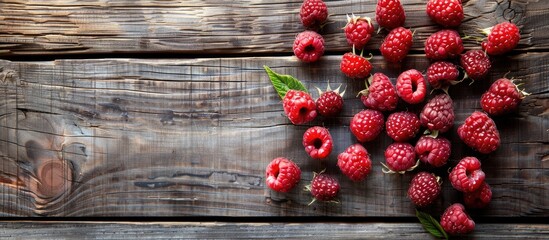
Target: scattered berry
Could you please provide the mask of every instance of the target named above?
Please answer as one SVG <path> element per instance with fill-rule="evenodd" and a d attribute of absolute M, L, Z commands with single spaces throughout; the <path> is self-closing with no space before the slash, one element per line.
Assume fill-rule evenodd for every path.
<path fill-rule="evenodd" d="M 451 85 L 457 82 L 459 75 L 459 71 L 456 65 L 452 63 L 445 61 L 439 61 L 430 65 L 427 70 L 427 79 L 432 88 L 437 89 L 441 89 L 446 90 Z"/>
<path fill-rule="evenodd" d="M 465 211 L 463 204 L 455 203 L 446 209 L 441 218 L 440 224 L 446 233 L 452 235 L 465 234 L 470 232 L 474 230 L 475 226 L 475 222 L 471 219 Z"/>
<path fill-rule="evenodd" d="M 494 116 L 501 115 L 512 112 L 516 110 L 520 104 L 522 100 L 528 93 L 518 89 L 517 85 L 513 81 L 506 78 L 501 78 L 494 82 L 490 87 L 487 92 L 482 95 L 480 103 L 483 110 L 489 114 Z"/>
<path fill-rule="evenodd" d="M 357 143 L 350 146 L 343 152 L 338 155 L 338 159 L 337 166 L 341 169 L 342 173 L 351 179 L 351 180 L 356 182 L 364 180 L 367 177 L 371 170 L 371 161 L 368 153 L 366 149 L 362 145 Z"/>
<path fill-rule="evenodd" d="M 485 181 L 481 186 L 480 188 L 473 192 L 465 193 L 464 194 L 464 201 L 465 205 L 469 208 L 483 208 L 487 206 L 491 201 L 492 196 L 492 192 L 490 187 Z"/>
<path fill-rule="evenodd" d="M 323 159 L 327 157 L 332 151 L 333 145 L 333 141 L 328 129 L 319 126 L 315 126 L 306 130 L 303 136 L 303 140 L 302 142 L 306 152 L 314 159 Z"/>
<path fill-rule="evenodd" d="M 424 77 L 423 77 L 422 73 L 414 69 L 410 69 L 401 73 L 397 79 L 396 84 L 396 89 L 398 96 L 406 102 L 410 104 L 415 104 L 419 103 L 423 101 L 425 97 L 427 89 Z"/>
<path fill-rule="evenodd" d="M 388 29 L 392 29 L 398 27 L 403 26 L 406 18 L 405 14 L 404 9 L 400 1 L 401 0 L 378 0 L 376 8 L 376 21 L 378 22 L 379 26 Z"/>
<path fill-rule="evenodd" d="M 397 27 L 390 31 L 390 33 L 386 36 L 381 45 L 380 50 L 383 56 L 388 62 L 392 62 L 394 63 L 402 61 L 407 55 L 412 46 L 413 40 L 413 34 L 411 30 L 401 27 Z"/>
<path fill-rule="evenodd" d="M 468 77 L 474 80 L 480 80 L 484 79 L 487 75 L 491 67 L 491 63 L 489 57 L 484 51 L 480 50 L 470 50 L 462 54 L 460 59 L 460 63 Z"/>
<path fill-rule="evenodd" d="M 457 165 L 453 168 L 449 175 L 450 182 L 455 189 L 462 192 L 472 192 L 480 188 L 484 182 L 485 177 L 485 173 L 481 170 L 481 162 L 477 158 L 473 157 L 466 157 L 461 159 Z"/>
<path fill-rule="evenodd" d="M 359 49 L 363 49 L 366 44 L 368 43 L 371 38 L 374 28 L 373 24 L 371 23 L 371 19 L 367 17 L 358 17 L 353 15 L 350 18 L 347 14 L 347 23 L 344 29 L 345 34 L 348 44 L 352 47 Z"/>
<path fill-rule="evenodd" d="M 421 161 L 428 164 L 432 165 L 434 167 L 440 167 L 446 164 L 450 156 L 451 152 L 451 145 L 450 141 L 443 137 L 438 136 L 436 139 L 430 136 L 422 136 L 417 142 L 415 148 L 416 153 Z"/>
<path fill-rule="evenodd" d="M 411 171 L 416 168 L 419 161 L 416 160 L 416 156 L 414 148 L 410 143 L 404 143 L 396 142 L 386 147 L 385 154 L 386 164 L 381 164 L 388 169 L 383 170 L 384 173 L 400 173 L 402 174 L 407 171 Z"/>
<path fill-rule="evenodd" d="M 489 28 L 482 30 L 487 36 L 487 40 L 481 43 L 482 49 L 486 51 L 487 54 L 492 55 L 501 55 L 510 51 L 514 49 L 518 45 L 520 38 L 520 33 L 518 27 L 513 23 L 508 22 L 504 22 Z"/>
<path fill-rule="evenodd" d="M 426 12 L 431 19 L 437 23 L 445 27 L 456 27 L 460 25 L 464 17 L 463 7 L 461 1 L 462 0 L 429 0 L 427 4 Z"/>
<path fill-rule="evenodd" d="M 372 109 L 380 111 L 390 111 L 394 110 L 397 106 L 399 99 L 394 86 L 391 82 L 387 76 L 382 73 L 376 73 L 367 81 L 371 82 L 368 88 L 358 93 L 361 95 L 361 100 L 366 107 Z"/>
<path fill-rule="evenodd" d="M 384 122 L 384 118 L 382 113 L 378 111 L 370 109 L 366 109 L 354 115 L 350 123 L 350 129 L 354 136 L 361 142 L 366 142 L 374 140 L 381 132 L 383 128 Z"/>
<path fill-rule="evenodd" d="M 300 11 L 300 16 L 302 24 L 307 28 L 317 29 L 327 20 L 328 14 L 327 7 L 325 3 L 321 0 L 305 0 L 302 5 Z"/>
<path fill-rule="evenodd" d="M 439 94 L 432 98 L 424 107 L 420 115 L 420 121 L 423 126 L 428 128 L 432 132 L 437 131 L 441 133 L 447 132 L 454 124 L 454 117 L 453 102 L 449 95 L 445 94 Z"/>
<path fill-rule="evenodd" d="M 328 86 L 326 91 L 323 91 L 317 88 L 320 97 L 317 99 L 316 104 L 317 110 L 319 114 L 325 117 L 333 117 L 337 115 L 342 110 L 344 101 L 343 100 L 343 95 L 345 94 L 345 90 L 340 93 L 339 90 L 341 86 L 334 90 L 331 90 L 330 86 Z"/>
<path fill-rule="evenodd" d="M 413 178 L 408 189 L 408 196 L 415 205 L 419 207 L 425 207 L 433 203 L 437 199 L 441 192 L 441 184 L 440 178 L 435 175 L 431 173 L 425 172 L 418 172 Z"/>
<path fill-rule="evenodd" d="M 311 96 L 307 93 L 302 91 L 296 90 L 289 90 L 284 97 L 283 101 L 283 105 L 284 111 L 290 121 L 294 124 L 303 124 L 312 121 L 317 115 L 316 106 L 314 101 Z"/>
<path fill-rule="evenodd" d="M 403 111 L 405 112 L 396 112 L 389 115 L 386 122 L 386 130 L 389 137 L 398 142 L 404 142 L 409 140 L 413 138 L 418 133 L 420 128 L 420 124 L 419 119 L 417 115 L 411 112 Z"/>
<path fill-rule="evenodd" d="M 316 172 L 310 185 L 305 187 L 311 192 L 314 199 L 310 204 L 317 200 L 320 201 L 334 201 L 340 189 L 340 185 L 338 181 L 334 178 L 322 172 L 318 174 Z"/>
<path fill-rule="evenodd" d="M 266 182 L 267 186 L 273 190 L 280 192 L 287 192 L 291 190 L 299 181 L 301 176 L 301 171 L 299 167 L 292 161 L 283 157 L 279 157 L 272 160 L 270 164 L 266 167 Z"/>
<path fill-rule="evenodd" d="M 319 34 L 313 31 L 304 31 L 296 36 L 293 46 L 293 51 L 296 57 L 304 62 L 314 62 L 318 60 L 324 53 L 324 41 L 323 37 Z"/>
<path fill-rule="evenodd" d="M 484 113 L 476 111 L 465 120 L 464 124 L 459 127 L 457 131 L 460 138 L 470 147 L 476 150 L 481 153 L 486 154 L 490 153 L 494 151 L 499 147 L 500 141 L 499 133 L 493 120 L 489 116 Z"/>
<path fill-rule="evenodd" d="M 441 30 L 432 34 L 432 35 L 428 37 L 425 43 L 425 52 L 428 59 L 435 60 L 441 60 L 445 59 L 454 58 L 458 56 L 464 49 L 463 45 L 462 40 L 457 31 L 451 30 L 445 29 L 447 30 Z"/>
<path fill-rule="evenodd" d="M 356 55 L 354 52 L 344 53 L 340 66 L 340 69 L 347 77 L 356 79 L 354 78 L 362 79 L 367 77 L 370 73 L 372 67 L 368 59 L 360 55 Z"/>

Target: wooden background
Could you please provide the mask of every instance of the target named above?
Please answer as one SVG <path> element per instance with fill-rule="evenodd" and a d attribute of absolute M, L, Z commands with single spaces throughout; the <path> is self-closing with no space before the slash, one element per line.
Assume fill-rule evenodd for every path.
<path fill-rule="evenodd" d="M 304 30 L 299 21 L 300 0 L 288 1 L 136 1 L 64 0 L 52 1 L 0 0 L 0 168 L 1 214 L 5 221 L 1 223 L 0 237 L 58 238 L 75 236 L 124 238 L 165 236 L 197 238 L 239 236 L 253 238 L 257 236 L 301 239 L 316 234 L 321 238 L 374 238 L 380 235 L 416 239 L 428 237 L 414 218 L 414 206 L 405 195 L 412 175 L 384 175 L 381 170 L 384 149 L 393 141 L 384 133 L 374 142 L 365 144 L 373 161 L 373 171 L 365 182 L 353 183 L 341 174 L 336 166 L 337 154 L 356 141 L 348 129 L 350 118 L 364 107 L 355 94 L 364 88 L 363 82 L 346 78 L 339 70 L 340 57 L 349 50 L 342 30 L 348 13 L 374 18 L 376 0 L 327 1 L 331 21 L 321 32 L 326 41 L 327 54 L 318 63 L 304 64 L 293 57 L 291 48 L 295 35 Z M 469 212 L 478 223 L 473 238 L 516 237 L 547 237 L 549 233 L 549 99 L 549 42 L 548 37 L 549 2 L 541 0 L 464 0 L 465 19 L 458 29 L 462 35 L 482 36 L 477 31 L 504 21 L 512 21 L 521 28 L 521 42 L 515 51 L 495 59 L 488 81 L 457 85 L 450 90 L 456 113 L 455 127 L 446 135 L 453 143 L 450 167 L 466 155 L 480 157 L 494 197 L 488 208 Z M 502 137 L 502 146 L 489 156 L 476 153 L 459 141 L 456 129 L 471 112 L 480 109 L 479 98 L 491 83 L 504 75 L 520 79 L 529 93 L 516 114 L 494 119 Z M 335 119 L 318 119 L 307 125 L 294 127 L 284 115 L 280 99 L 271 86 L 262 65 L 301 79 L 310 90 L 343 84 L 347 87 L 343 113 Z M 386 65 L 378 50 L 386 31 L 374 36 L 364 51 L 373 53 L 373 72 L 384 72 L 394 81 L 400 72 L 412 68 L 424 71 L 429 64 L 422 51 L 424 39 L 439 29 L 424 13 L 426 0 L 403 0 L 407 18 L 405 26 L 416 30 L 412 52 L 402 64 Z M 281 155 L 297 162 L 303 172 L 300 184 L 288 194 L 275 193 L 265 186 L 264 171 L 269 161 Z M 339 205 L 319 204 L 308 206 L 310 195 L 302 190 L 315 172 L 324 169 L 339 179 L 342 186 Z M 302 133 L 311 125 L 323 125 L 329 128 L 335 141 L 334 151 L 326 163 L 310 159 L 301 146 Z M 432 208 L 423 209 L 438 217 L 446 207 L 463 198 L 446 180 L 443 184 L 443 193 Z M 149 222 L 160 217 L 175 217 L 186 222 Z M 479 48 L 479 42 L 466 40 L 466 50 Z M 418 111 L 423 107 L 401 104 L 398 108 Z M 438 174 L 447 177 L 447 168 L 434 170 Z M 65 217 L 84 217 L 89 220 L 77 222 Z M 117 221 L 109 217 L 126 217 L 125 222 Z M 144 235 L 131 235 L 144 230 Z"/>

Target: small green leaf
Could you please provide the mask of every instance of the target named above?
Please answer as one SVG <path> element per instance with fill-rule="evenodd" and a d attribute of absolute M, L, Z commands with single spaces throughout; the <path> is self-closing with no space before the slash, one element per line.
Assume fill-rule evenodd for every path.
<path fill-rule="evenodd" d="M 268 66 L 264 66 L 264 68 L 268 75 L 275 89 L 281 98 L 283 99 L 286 94 L 289 90 L 298 90 L 306 92 L 308 92 L 304 85 L 297 79 L 292 76 L 279 74 L 271 70 Z"/>
<path fill-rule="evenodd" d="M 430 215 L 426 213 L 422 212 L 416 210 L 416 215 L 419 220 L 424 228 L 426 230 L 434 236 L 439 238 L 443 238 L 447 239 L 449 238 L 447 234 L 437 220 L 435 219 Z"/>

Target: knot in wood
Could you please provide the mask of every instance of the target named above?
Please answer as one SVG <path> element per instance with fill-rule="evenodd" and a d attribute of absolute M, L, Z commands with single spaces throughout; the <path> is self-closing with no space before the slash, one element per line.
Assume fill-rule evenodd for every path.
<path fill-rule="evenodd" d="M 37 192 L 41 197 L 46 198 L 57 198 L 69 189 L 71 185 L 72 179 L 72 171 L 69 166 L 62 161 L 58 160 L 51 160 L 43 163 L 36 169 L 38 184 Z"/>

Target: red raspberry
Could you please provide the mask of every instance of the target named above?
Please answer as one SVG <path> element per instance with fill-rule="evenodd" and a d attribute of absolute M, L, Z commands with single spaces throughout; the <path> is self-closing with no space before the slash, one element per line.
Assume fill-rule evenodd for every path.
<path fill-rule="evenodd" d="M 453 126 L 455 117 L 454 115 L 453 102 L 449 95 L 445 94 L 439 94 L 432 98 L 424 107 L 420 115 L 420 121 L 423 126 L 428 128 L 432 132 L 436 131 L 442 133 L 446 132 Z"/>
<path fill-rule="evenodd" d="M 321 172 L 319 175 L 315 173 L 312 182 L 311 180 L 311 185 L 305 187 L 311 192 L 314 199 L 310 204 L 317 200 L 320 201 L 334 201 L 340 189 L 340 185 L 338 181 L 334 178 L 326 174 Z"/>
<path fill-rule="evenodd" d="M 344 54 L 340 65 L 340 69 L 347 77 L 352 78 L 357 78 L 362 79 L 367 77 L 370 73 L 372 67 L 368 59 L 362 56 L 354 54 L 353 52 L 349 52 Z"/>
<path fill-rule="evenodd" d="M 428 0 L 426 11 L 429 17 L 437 23 L 445 27 L 456 27 L 460 25 L 464 17 L 464 14 L 462 5 L 461 0 Z"/>
<path fill-rule="evenodd" d="M 394 86 L 391 82 L 387 76 L 382 73 L 376 73 L 368 80 L 370 84 L 368 88 L 358 93 L 363 96 L 361 96 L 361 100 L 366 107 L 372 109 L 380 111 L 390 111 L 394 110 L 397 106 L 399 99 Z"/>
<path fill-rule="evenodd" d="M 481 162 L 477 158 L 473 157 L 466 157 L 461 159 L 459 163 L 453 168 L 449 175 L 450 182 L 455 189 L 462 192 L 472 192 L 480 188 L 483 183 L 484 183 L 485 175 L 481 168 Z"/>
<path fill-rule="evenodd" d="M 450 156 L 451 152 L 451 145 L 450 141 L 443 137 L 438 136 L 436 139 L 430 136 L 422 136 L 417 142 L 415 148 L 416 153 L 421 161 L 428 164 L 432 165 L 434 167 L 440 167 L 446 164 Z"/>
<path fill-rule="evenodd" d="M 413 178 L 408 189 L 408 196 L 415 205 L 419 207 L 425 207 L 433 203 L 437 199 L 441 192 L 441 183 L 440 178 L 435 175 L 431 173 L 425 172 L 418 172 Z"/>
<path fill-rule="evenodd" d="M 491 63 L 489 57 L 484 51 L 480 50 L 470 50 L 465 53 L 461 55 L 460 62 L 461 65 L 465 71 L 468 77 L 474 80 L 481 80 L 485 78 L 489 71 L 491 67 Z"/>
<path fill-rule="evenodd" d="M 384 173 L 398 173 L 402 174 L 407 171 L 411 171 L 416 168 L 419 161 L 416 160 L 416 156 L 414 148 L 411 144 L 405 143 L 395 142 L 387 147 L 385 152 L 386 166 L 384 163 L 383 166 L 389 170 L 383 170 Z"/>
<path fill-rule="evenodd" d="M 324 53 L 324 41 L 323 37 L 319 34 L 313 31 L 304 31 L 296 36 L 293 46 L 293 50 L 296 57 L 304 62 L 314 62 L 318 60 Z"/>
<path fill-rule="evenodd" d="M 409 112 L 396 112 L 389 115 L 386 122 L 386 130 L 389 137 L 398 142 L 404 142 L 409 140 L 413 138 L 419 132 L 420 126 L 419 118 L 416 114 Z"/>
<path fill-rule="evenodd" d="M 488 91 L 483 94 L 480 101 L 482 109 L 489 114 L 494 116 L 501 115 L 515 111 L 518 107 L 522 101 L 522 100 L 528 93 L 518 89 L 517 85 L 513 81 L 506 78 L 501 78 L 494 82 L 488 90 Z"/>
<path fill-rule="evenodd" d="M 425 97 L 427 89 L 424 77 L 423 77 L 422 73 L 414 69 L 410 69 L 400 74 L 397 80 L 396 84 L 396 88 L 398 96 L 406 102 L 410 104 L 415 104 L 419 103 L 423 101 Z"/>
<path fill-rule="evenodd" d="M 459 75 L 459 71 L 456 66 L 452 63 L 445 61 L 440 61 L 432 64 L 428 67 L 427 72 L 427 79 L 430 85 L 435 89 L 442 89 L 446 91 L 449 86 L 457 82 Z"/>
<path fill-rule="evenodd" d="M 279 157 L 272 160 L 270 164 L 266 167 L 266 182 L 267 186 L 273 190 L 280 192 L 287 192 L 291 190 L 299 181 L 301 176 L 301 171 L 299 167 L 292 161 L 283 157 Z"/>
<path fill-rule="evenodd" d="M 388 62 L 392 62 L 394 63 L 402 61 L 407 55 L 412 46 L 413 40 L 413 33 L 408 29 L 402 27 L 398 27 L 390 31 L 390 32 L 385 38 L 381 45 L 380 50 L 383 56 Z"/>
<path fill-rule="evenodd" d="M 384 118 L 382 113 L 378 111 L 370 109 L 366 109 L 354 115 L 350 123 L 350 129 L 354 136 L 361 142 L 366 142 L 374 140 L 381 132 L 384 124 Z"/>
<path fill-rule="evenodd" d="M 319 92 L 319 97 L 316 102 L 317 111 L 324 117 L 333 117 L 337 115 L 342 110 L 344 101 L 343 98 L 345 91 L 338 93 L 341 86 L 334 90 L 332 90 L 329 86 L 325 92 L 317 88 Z"/>
<path fill-rule="evenodd" d="M 311 96 L 307 93 L 302 91 L 296 90 L 289 90 L 284 97 L 283 101 L 283 105 L 284 111 L 290 121 L 294 124 L 303 124 L 312 121 L 317 115 L 315 103 Z"/>
<path fill-rule="evenodd" d="M 338 159 L 337 166 L 341 169 L 342 173 L 351 179 L 351 180 L 356 182 L 364 180 L 367 177 L 371 170 L 371 161 L 368 153 L 366 149 L 362 145 L 357 143 L 350 146 L 343 152 L 338 155 Z"/>
<path fill-rule="evenodd" d="M 465 211 L 463 204 L 455 203 L 446 209 L 441 218 L 440 224 L 446 233 L 452 235 L 465 234 L 473 231 L 475 227 L 475 223 L 469 216 Z"/>
<path fill-rule="evenodd" d="M 398 27 L 403 26 L 406 18 L 405 14 L 404 9 L 400 1 L 401 0 L 378 0 L 376 8 L 376 21 L 378 22 L 379 26 L 388 29 L 392 29 Z"/>
<path fill-rule="evenodd" d="M 352 47 L 359 49 L 363 49 L 365 45 L 369 42 L 374 31 L 374 27 L 372 23 L 370 18 L 366 17 L 358 17 L 353 15 L 350 18 L 347 14 L 347 23 L 344 29 L 345 34 L 348 44 Z"/>
<path fill-rule="evenodd" d="M 509 22 L 504 22 L 494 26 L 490 28 L 484 29 L 483 32 L 488 36 L 486 41 L 482 42 L 482 49 L 486 51 L 487 54 L 492 55 L 501 55 L 510 51 L 514 49 L 518 44 L 520 39 L 520 35 L 518 27 L 514 24 Z"/>
<path fill-rule="evenodd" d="M 464 201 L 465 205 L 469 208 L 483 208 L 487 206 L 491 201 L 492 196 L 492 192 L 490 187 L 485 181 L 481 186 L 480 188 L 473 192 L 468 193 L 464 193 Z"/>
<path fill-rule="evenodd" d="M 315 126 L 310 128 L 304 133 L 302 142 L 306 152 L 314 159 L 323 159 L 327 157 L 331 153 L 333 146 L 333 141 L 328 129 L 319 126 Z"/>
<path fill-rule="evenodd" d="M 499 147 L 500 141 L 499 133 L 493 120 L 489 116 L 484 113 L 476 111 L 465 120 L 464 124 L 459 127 L 457 131 L 460 138 L 470 147 L 476 150 L 481 153 L 486 154 L 490 153 L 494 151 Z"/>
<path fill-rule="evenodd" d="M 327 7 L 325 3 L 321 0 L 305 0 L 302 5 L 300 11 L 300 16 L 302 24 L 307 28 L 317 29 L 327 20 L 328 14 Z"/>
<path fill-rule="evenodd" d="M 428 59 L 435 60 L 441 60 L 450 58 L 454 58 L 463 52 L 464 48 L 461 37 L 459 35 L 456 30 L 441 30 L 434 33 L 428 37 L 425 43 L 425 52 Z"/>

